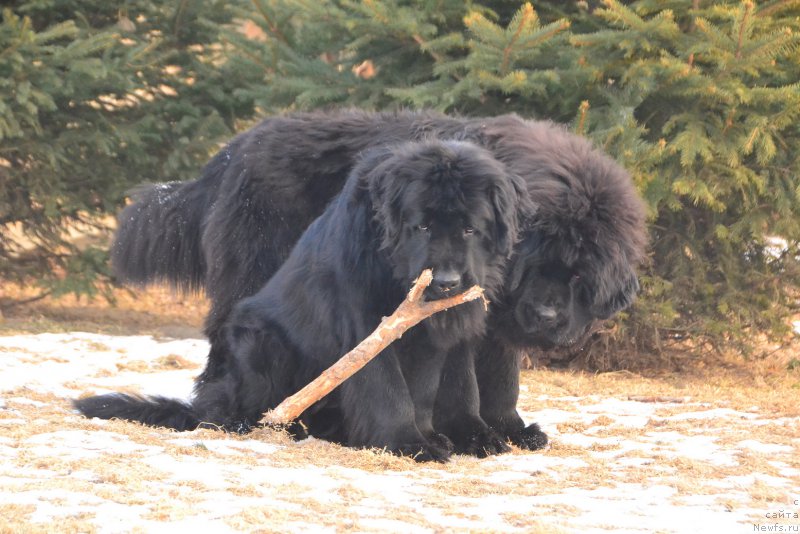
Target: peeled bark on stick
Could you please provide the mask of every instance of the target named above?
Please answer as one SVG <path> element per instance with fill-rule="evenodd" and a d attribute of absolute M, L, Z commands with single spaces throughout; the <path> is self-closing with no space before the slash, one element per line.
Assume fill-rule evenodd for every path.
<path fill-rule="evenodd" d="M 423 293 L 432 280 L 432 271 L 426 268 L 418 277 L 406 298 L 391 316 L 383 318 L 376 330 L 305 387 L 279 404 L 276 408 L 265 413 L 260 422 L 269 425 L 284 425 L 294 420 L 306 409 L 329 393 L 364 366 L 390 344 L 401 337 L 406 331 L 428 317 L 440 311 L 483 297 L 483 289 L 478 286 L 474 286 L 460 294 L 444 299 L 432 301 L 422 301 Z"/>

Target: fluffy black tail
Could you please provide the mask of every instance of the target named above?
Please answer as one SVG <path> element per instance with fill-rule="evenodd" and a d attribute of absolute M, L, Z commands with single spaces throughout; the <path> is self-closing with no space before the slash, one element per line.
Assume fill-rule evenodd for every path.
<path fill-rule="evenodd" d="M 166 183 L 144 186 L 133 192 L 135 202 L 123 210 L 118 219 L 118 227 L 111 250 L 112 266 L 116 275 L 121 281 L 141 285 L 159 281 L 167 282 L 179 289 L 192 291 L 204 288 L 206 267 L 202 246 L 202 237 L 204 222 L 212 208 L 231 158 L 230 151 L 235 149 L 234 142 L 230 146 L 216 154 L 204 168 L 200 177 L 194 181 Z"/>
<path fill-rule="evenodd" d="M 124 209 L 118 219 L 119 224 L 111 250 L 111 259 L 115 275 L 124 282 L 142 285 L 159 281 L 165 281 L 182 290 L 196 290 L 203 287 L 206 268 L 201 246 L 202 223 L 210 203 L 210 191 L 200 182 L 174 182 L 145 186 L 134 193 L 135 202 Z"/>
<path fill-rule="evenodd" d="M 150 426 L 157 426 L 170 428 L 180 431 L 192 430 L 198 427 L 200 422 L 190 404 L 173 399 L 161 397 L 140 397 L 122 394 L 108 394 L 97 396 L 87 397 L 73 401 L 74 406 L 86 417 L 95 417 L 103 419 L 110 419 L 115 418 L 140 422 Z"/>

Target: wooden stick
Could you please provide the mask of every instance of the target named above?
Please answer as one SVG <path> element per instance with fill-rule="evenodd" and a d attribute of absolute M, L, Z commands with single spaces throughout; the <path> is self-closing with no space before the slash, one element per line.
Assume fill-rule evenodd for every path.
<path fill-rule="evenodd" d="M 483 297 L 483 289 L 478 286 L 474 286 L 464 292 L 445 299 L 430 301 L 422 301 L 423 293 L 432 280 L 432 273 L 430 269 L 425 269 L 415 282 L 408 295 L 391 316 L 383 318 L 376 330 L 305 387 L 279 404 L 276 408 L 265 413 L 260 423 L 272 425 L 284 425 L 294 420 L 306 409 L 329 393 L 364 366 L 390 344 L 401 337 L 406 331 L 428 317 L 442 310 Z M 484 297 L 484 305 L 488 304 Z"/>
<path fill-rule="evenodd" d="M 645 403 L 685 403 L 690 401 L 690 397 L 683 397 L 661 396 L 649 396 L 629 395 L 628 400 Z"/>

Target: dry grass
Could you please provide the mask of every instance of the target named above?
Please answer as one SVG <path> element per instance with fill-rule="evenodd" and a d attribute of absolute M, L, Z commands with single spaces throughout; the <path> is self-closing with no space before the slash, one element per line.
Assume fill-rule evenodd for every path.
<path fill-rule="evenodd" d="M 25 305 L 6 307 L 0 317 L 0 334 L 83 331 L 98 332 L 120 335 L 145 334 L 172 337 L 200 337 L 203 320 L 208 310 L 208 301 L 201 295 L 185 295 L 164 287 L 155 286 L 134 291 L 125 289 L 118 289 L 113 292 L 114 300 L 113 304 L 102 297 L 91 299 L 69 295 L 56 298 L 47 297 Z M 0 304 L 30 299 L 39 294 L 40 290 L 0 281 Z"/>
<path fill-rule="evenodd" d="M 520 410 L 541 421 L 553 440 L 549 450 L 533 453 L 517 450 L 506 456 L 481 460 L 457 456 L 447 464 L 423 465 L 379 451 L 353 450 L 317 440 L 296 443 L 283 433 L 265 430 L 246 436 L 226 435 L 210 428 L 182 434 L 120 421 L 98 423 L 76 416 L 64 396 L 25 385 L 0 391 L 0 492 L 17 499 L 0 505 L 0 532 L 94 532 L 109 519 L 102 506 L 120 506 L 135 519 L 125 530 L 147 530 L 147 521 L 180 529 L 199 516 L 207 518 L 208 524 L 242 531 L 279 532 L 316 529 L 378 531 L 569 532 L 589 527 L 625 530 L 612 514 L 597 516 L 587 496 L 613 492 L 607 507 L 630 506 L 617 514 L 620 520 L 640 509 L 648 487 L 667 486 L 673 490 L 667 500 L 651 506 L 685 506 L 701 495 L 712 499 L 708 513 L 735 519 L 744 529 L 761 514 L 790 507 L 800 488 L 800 371 L 785 370 L 791 353 L 776 351 L 770 357 L 746 361 L 733 354 L 701 362 L 675 354 L 666 368 L 602 373 L 540 369 L 523 372 Z M 178 337 L 198 334 L 208 305 L 202 298 L 179 296 L 160 288 L 137 294 L 119 291 L 116 304 L 50 298 L 8 311 L 0 325 L 0 335 L 81 331 Z M 113 367 L 61 385 L 80 393 L 99 380 L 124 372 L 147 375 L 178 370 L 199 372 L 201 363 L 187 354 L 171 353 L 147 360 L 100 342 L 86 342 L 87 349 L 116 357 Z M 40 356 L 3 348 L 0 342 L 0 358 L 15 358 L 21 365 L 38 366 Z M 73 432 L 83 441 L 47 454 L 47 446 L 61 444 L 60 432 Z M 128 452 L 96 450 L 102 438 L 125 444 Z M 38 520 L 46 506 L 70 511 L 56 520 Z M 0 299 L 23 297 L 31 292 L 4 285 Z M 643 519 L 641 529 L 668 532 L 677 528 Z M 707 456 L 699 455 L 691 439 L 705 439 L 713 449 Z M 746 440 L 773 447 L 766 452 L 743 445 Z M 254 441 L 272 448 L 266 451 L 254 448 Z M 208 468 L 218 474 L 214 477 L 200 476 Z M 629 416 L 640 416 L 641 424 L 634 424 Z"/>

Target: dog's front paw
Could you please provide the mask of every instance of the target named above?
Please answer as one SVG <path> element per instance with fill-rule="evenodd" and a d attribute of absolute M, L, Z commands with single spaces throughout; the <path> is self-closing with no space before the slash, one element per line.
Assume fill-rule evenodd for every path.
<path fill-rule="evenodd" d="M 432 446 L 440 449 L 448 451 L 450 453 L 454 452 L 455 446 L 451 440 L 447 436 L 443 434 L 435 432 L 425 436 Z"/>
<path fill-rule="evenodd" d="M 534 423 L 518 431 L 513 433 L 508 436 L 511 443 L 523 449 L 530 450 L 538 450 L 544 448 L 548 442 L 548 436 L 539 428 L 538 424 Z"/>
<path fill-rule="evenodd" d="M 475 456 L 479 458 L 484 458 L 488 456 L 509 452 L 511 449 L 502 436 L 498 433 L 487 426 L 488 427 L 477 429 L 463 437 L 456 445 L 456 452 L 469 455 Z"/>
<path fill-rule="evenodd" d="M 405 444 L 395 448 L 391 449 L 391 452 L 400 456 L 408 456 L 418 462 L 428 462 L 432 461 L 444 463 L 450 459 L 452 449 L 428 442 L 418 443 Z"/>

